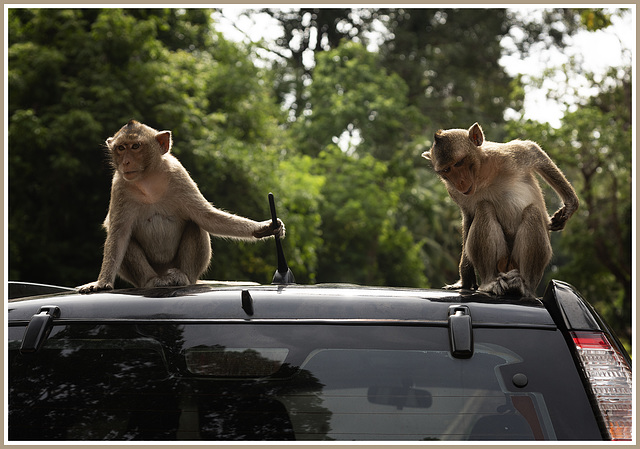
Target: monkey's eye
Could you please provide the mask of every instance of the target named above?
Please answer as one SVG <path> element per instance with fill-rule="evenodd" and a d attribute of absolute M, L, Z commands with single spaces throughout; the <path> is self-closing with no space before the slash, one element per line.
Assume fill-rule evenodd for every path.
<path fill-rule="evenodd" d="M 132 145 L 132 149 L 134 149 L 135 150 L 140 148 L 140 144 L 138 143 L 136 143 Z"/>
<path fill-rule="evenodd" d="M 438 173 L 442 174 L 446 174 L 450 172 L 452 168 L 448 167 L 444 169 L 443 169 Z"/>
<path fill-rule="evenodd" d="M 454 163 L 454 167 L 461 167 L 465 162 L 466 157 L 464 158 L 463 158 L 455 164 Z"/>
<path fill-rule="evenodd" d="M 125 149 L 124 145 L 118 145 L 116 149 L 121 152 L 125 150 Z"/>

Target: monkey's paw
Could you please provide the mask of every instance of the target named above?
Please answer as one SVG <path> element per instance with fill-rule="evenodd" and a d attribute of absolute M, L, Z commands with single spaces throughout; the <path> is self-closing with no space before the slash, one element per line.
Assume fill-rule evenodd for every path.
<path fill-rule="evenodd" d="M 513 269 L 506 273 L 500 273 L 495 280 L 487 284 L 480 286 L 478 290 L 498 296 L 517 296 L 525 298 L 534 297 L 534 295 L 530 292 L 521 276 L 519 270 Z"/>
<path fill-rule="evenodd" d="M 94 282 L 88 283 L 81 286 L 77 287 L 78 292 L 82 294 L 86 294 L 100 291 L 105 290 L 113 290 L 113 284 L 108 282 L 100 281 L 96 281 Z"/>
<path fill-rule="evenodd" d="M 268 220 L 260 223 L 261 227 L 253 232 L 253 236 L 258 239 L 277 235 L 280 239 L 285 237 L 285 226 L 283 222 L 279 219 L 277 219 L 277 224 L 278 225 L 274 226 L 272 220 Z"/>
<path fill-rule="evenodd" d="M 570 208 L 565 206 L 560 209 L 554 213 L 550 220 L 549 227 L 549 231 L 559 231 L 565 228 L 566 223 L 573 214 L 575 210 L 574 208 Z"/>
<path fill-rule="evenodd" d="M 460 289 L 467 290 L 474 290 L 478 287 L 475 284 L 469 285 L 464 284 L 462 280 L 458 280 L 456 283 L 452 284 L 448 284 L 443 286 L 443 289 L 448 290 L 456 290 Z"/>
<path fill-rule="evenodd" d="M 154 287 L 177 286 L 183 286 L 190 285 L 190 282 L 186 274 L 180 270 L 176 268 L 172 268 L 168 270 L 166 274 L 161 276 L 155 277 L 149 280 L 145 285 L 145 287 L 150 288 Z"/>

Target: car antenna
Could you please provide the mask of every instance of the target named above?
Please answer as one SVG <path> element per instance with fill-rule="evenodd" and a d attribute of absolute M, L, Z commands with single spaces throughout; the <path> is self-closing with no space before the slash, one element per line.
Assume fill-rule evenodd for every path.
<path fill-rule="evenodd" d="M 295 284 L 295 279 L 293 273 L 288 267 L 279 236 L 275 234 L 275 240 L 277 253 L 278 267 L 273 277 L 272 284 Z M 275 206 L 275 202 L 273 192 L 268 194 L 273 227 L 277 226 L 277 218 Z"/>

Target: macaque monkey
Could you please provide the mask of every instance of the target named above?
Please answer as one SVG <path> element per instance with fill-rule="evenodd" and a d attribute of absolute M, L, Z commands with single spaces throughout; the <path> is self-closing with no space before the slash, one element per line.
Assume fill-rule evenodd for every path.
<path fill-rule="evenodd" d="M 171 131 L 158 131 L 132 119 L 106 142 L 114 170 L 109 209 L 104 224 L 107 233 L 101 270 L 97 281 L 78 287 L 81 293 L 112 289 L 117 274 L 136 287 L 150 287 L 194 284 L 209 266 L 211 255 L 210 234 L 234 239 L 253 240 L 275 235 L 285 237 L 285 226 L 279 219 L 275 227 L 270 220 L 258 222 L 222 211 L 214 207 L 205 199 L 184 167 L 170 152 L 172 141 Z"/>
<path fill-rule="evenodd" d="M 486 142 L 481 127 L 476 123 L 468 129 L 437 130 L 432 148 L 421 155 L 431 161 L 435 171 L 443 181 L 451 197 L 460 206 L 462 217 L 462 254 L 459 267 L 460 281 L 444 288 L 476 289 L 495 295 L 518 295 L 524 297 L 535 297 L 535 291 L 552 256 L 549 232 L 562 230 L 567 221 L 578 208 L 579 201 L 573 188 L 559 169 L 544 151 L 535 142 L 515 140 L 505 143 Z M 564 205 L 549 219 L 542 192 L 534 173 L 539 174 L 556 192 Z M 475 271 L 477 270 L 480 283 L 478 288 Z"/>

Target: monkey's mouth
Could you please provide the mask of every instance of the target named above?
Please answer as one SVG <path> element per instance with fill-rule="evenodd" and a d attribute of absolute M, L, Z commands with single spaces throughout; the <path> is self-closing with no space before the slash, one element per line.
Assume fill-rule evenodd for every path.
<path fill-rule="evenodd" d="M 472 192 L 473 188 L 473 184 L 472 184 L 467 191 L 463 192 L 462 191 L 463 195 L 470 195 Z"/>
<path fill-rule="evenodd" d="M 138 170 L 133 170 L 131 171 L 124 171 L 123 174 L 124 178 L 127 179 L 131 179 L 137 177 L 140 171 Z"/>

